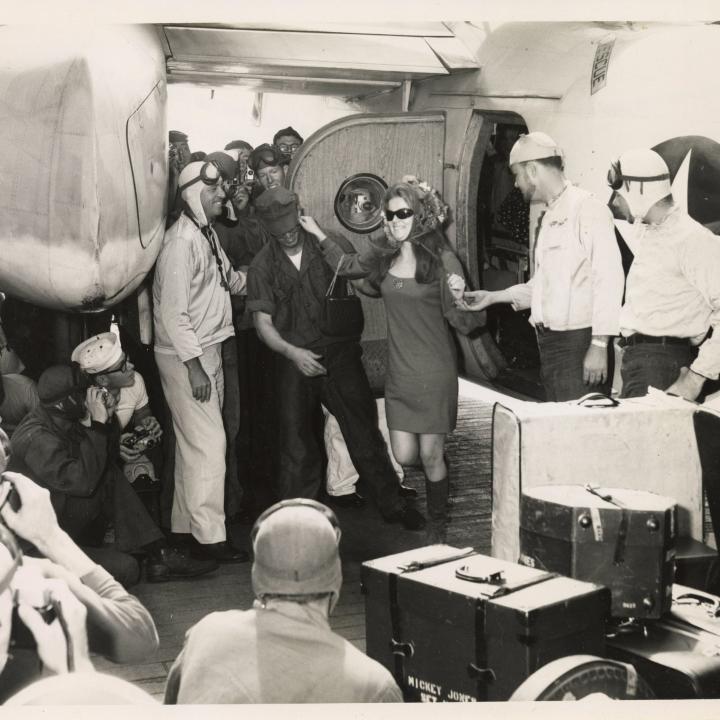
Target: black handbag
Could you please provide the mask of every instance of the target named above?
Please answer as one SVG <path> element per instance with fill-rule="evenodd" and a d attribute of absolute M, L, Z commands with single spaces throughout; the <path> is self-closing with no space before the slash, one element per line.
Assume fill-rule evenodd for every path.
<path fill-rule="evenodd" d="M 344 255 L 340 260 L 326 293 L 323 309 L 323 315 L 320 328 L 324 335 L 332 337 L 359 337 L 363 331 L 364 319 L 360 298 L 356 295 L 352 287 L 345 278 L 339 278 L 339 272 Z"/>

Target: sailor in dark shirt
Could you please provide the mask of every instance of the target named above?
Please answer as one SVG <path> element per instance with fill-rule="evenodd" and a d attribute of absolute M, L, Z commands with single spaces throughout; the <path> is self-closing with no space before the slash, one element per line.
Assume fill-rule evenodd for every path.
<path fill-rule="evenodd" d="M 256 202 L 256 212 L 272 239 L 256 255 L 248 271 L 248 310 L 253 313 L 254 323 L 260 337 L 274 352 L 274 383 L 277 388 L 274 483 L 279 498 L 316 497 L 322 482 L 322 458 L 319 440 L 313 433 L 313 419 L 323 403 L 338 421 L 352 460 L 360 475 L 360 481 L 387 521 L 402 523 L 407 529 L 421 529 L 426 522 L 419 512 L 400 497 L 397 479 L 378 427 L 376 405 L 361 362 L 362 351 L 357 336 L 327 336 L 320 327 L 326 292 L 334 274 L 325 262 L 315 239 L 299 226 L 296 196 L 283 187 L 267 189 Z M 354 252 L 353 245 L 338 235 L 335 241 L 349 253 Z"/>

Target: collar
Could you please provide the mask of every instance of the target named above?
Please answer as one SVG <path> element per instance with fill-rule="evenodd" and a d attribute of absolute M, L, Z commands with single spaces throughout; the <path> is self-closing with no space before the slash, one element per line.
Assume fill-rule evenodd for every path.
<path fill-rule="evenodd" d="M 673 202 L 668 211 L 660 222 L 656 223 L 649 223 L 646 225 L 650 228 L 663 229 L 671 226 L 677 223 L 681 217 L 680 206 Z"/>
<path fill-rule="evenodd" d="M 547 203 L 547 209 L 554 209 L 559 203 L 561 199 L 565 194 L 569 187 L 571 187 L 571 183 L 566 180 L 565 184 L 560 192 Z"/>
<path fill-rule="evenodd" d="M 254 600 L 253 608 L 260 612 L 275 612 L 290 619 L 312 625 L 322 629 L 329 629 L 328 605 L 329 600 L 325 598 L 310 601 L 305 604 L 279 598 L 270 598 L 264 602 L 258 599 Z"/>

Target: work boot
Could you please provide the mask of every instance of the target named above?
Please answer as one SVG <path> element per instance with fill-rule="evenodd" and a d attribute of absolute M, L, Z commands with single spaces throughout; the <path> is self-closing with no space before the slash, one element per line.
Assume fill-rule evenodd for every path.
<path fill-rule="evenodd" d="M 248 553 L 244 550 L 237 548 L 227 541 L 207 544 L 198 543 L 195 549 L 195 553 L 202 557 L 210 559 L 219 563 L 236 563 L 247 562 L 250 558 Z"/>
<path fill-rule="evenodd" d="M 426 497 L 429 521 L 426 530 L 428 544 L 441 544 L 446 542 L 448 515 L 449 477 L 448 476 L 438 481 L 431 481 L 426 478 Z"/>
<path fill-rule="evenodd" d="M 402 506 L 396 510 L 384 516 L 384 520 L 389 523 L 401 523 L 405 529 L 413 531 L 422 530 L 426 524 L 425 518 L 413 505 L 408 503 Z"/>
<path fill-rule="evenodd" d="M 217 569 L 218 564 L 215 560 L 191 558 L 186 551 L 176 547 L 162 547 L 147 557 L 146 563 L 146 582 L 161 582 L 175 578 L 186 578 L 199 576 Z"/>
<path fill-rule="evenodd" d="M 366 503 L 365 498 L 356 492 L 349 494 L 336 496 L 328 495 L 327 500 L 328 504 L 343 508 L 360 508 L 364 507 Z"/>

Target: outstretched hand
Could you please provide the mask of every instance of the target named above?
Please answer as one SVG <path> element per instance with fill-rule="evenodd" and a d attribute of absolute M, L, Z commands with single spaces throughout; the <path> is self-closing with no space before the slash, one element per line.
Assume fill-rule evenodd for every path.
<path fill-rule="evenodd" d="M 479 311 L 485 309 L 494 303 L 493 294 L 491 291 L 481 290 L 475 291 L 467 291 L 463 293 L 462 298 L 456 300 L 457 307 L 466 311 Z"/>

